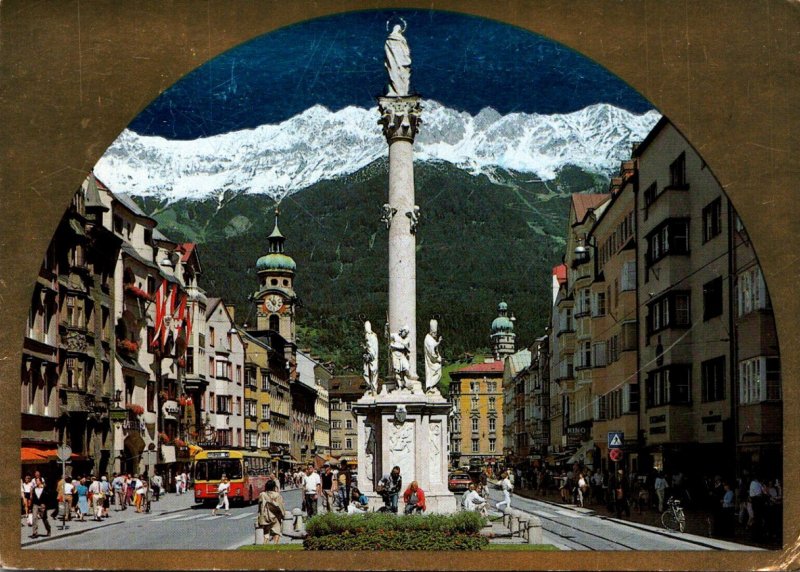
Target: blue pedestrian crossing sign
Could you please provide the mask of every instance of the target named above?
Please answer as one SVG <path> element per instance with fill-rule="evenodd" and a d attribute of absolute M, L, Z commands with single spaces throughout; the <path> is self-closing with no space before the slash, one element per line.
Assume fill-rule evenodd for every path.
<path fill-rule="evenodd" d="M 608 432 L 608 449 L 619 449 L 623 448 L 624 444 L 624 432 Z"/>

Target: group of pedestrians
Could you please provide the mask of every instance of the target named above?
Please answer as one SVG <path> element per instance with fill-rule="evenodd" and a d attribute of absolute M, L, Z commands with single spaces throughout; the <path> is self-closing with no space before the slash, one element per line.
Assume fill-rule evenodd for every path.
<path fill-rule="evenodd" d="M 90 520 L 98 522 L 110 518 L 109 510 L 111 505 L 115 505 L 115 512 L 125 511 L 130 506 L 134 507 L 135 512 L 149 512 L 150 502 L 158 499 L 163 489 L 163 478 L 157 473 L 150 478 L 145 475 L 114 473 L 110 479 L 105 475 L 92 475 L 64 476 L 54 484 L 48 483 L 38 470 L 32 475 L 25 475 L 21 480 L 20 490 L 22 525 L 32 527 L 31 538 L 40 537 L 39 527 L 43 525 L 45 532 L 44 536 L 49 536 L 51 532 L 50 518 L 59 520 L 83 522 Z"/>

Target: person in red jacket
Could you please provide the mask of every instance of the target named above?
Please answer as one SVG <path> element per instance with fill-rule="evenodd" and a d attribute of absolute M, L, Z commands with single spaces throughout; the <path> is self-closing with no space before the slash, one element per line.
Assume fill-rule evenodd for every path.
<path fill-rule="evenodd" d="M 424 492 L 418 485 L 417 481 L 412 481 L 404 493 L 403 496 L 405 504 L 405 514 L 410 514 L 413 512 L 424 512 L 426 509 Z"/>

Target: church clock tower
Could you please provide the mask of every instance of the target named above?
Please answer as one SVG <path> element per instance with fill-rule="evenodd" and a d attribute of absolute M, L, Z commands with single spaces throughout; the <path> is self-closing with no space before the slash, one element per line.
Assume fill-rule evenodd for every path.
<path fill-rule="evenodd" d="M 296 266 L 295 261 L 284 253 L 284 246 L 285 238 L 281 233 L 278 226 L 279 212 L 276 208 L 274 229 L 268 238 L 269 244 L 268 253 L 257 260 L 256 266 L 259 283 L 259 288 L 254 297 L 257 308 L 257 318 L 256 331 L 272 330 L 278 333 L 289 342 L 295 343 L 295 314 L 296 296 L 293 287 L 293 283 Z"/>

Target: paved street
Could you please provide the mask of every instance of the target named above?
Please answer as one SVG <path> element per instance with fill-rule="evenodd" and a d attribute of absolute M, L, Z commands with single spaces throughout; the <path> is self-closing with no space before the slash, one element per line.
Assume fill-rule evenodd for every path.
<path fill-rule="evenodd" d="M 136 514 L 132 508 L 118 513 L 112 507 L 110 519 L 100 522 L 69 522 L 65 530 L 60 529 L 61 522 L 52 522 L 52 537 L 30 539 L 30 527 L 21 527 L 21 540 L 23 548 L 31 549 L 74 550 L 122 549 L 127 550 L 158 549 L 197 549 L 227 550 L 253 543 L 257 506 L 232 507 L 229 515 L 212 516 L 209 508 L 195 505 L 192 493 L 181 496 L 170 494 L 154 504 L 150 514 Z M 592 510 L 528 499 L 514 495 L 512 503 L 513 507 L 535 515 L 541 519 L 544 541 L 563 550 L 693 550 L 758 550 L 753 547 L 695 535 L 670 532 L 661 528 L 623 521 L 599 514 Z M 288 511 L 300 505 L 300 490 L 295 489 L 282 492 Z M 489 494 L 493 504 L 503 496 L 495 489 Z M 282 542 L 298 542 L 285 537 Z"/>
<path fill-rule="evenodd" d="M 245 544 L 252 544 L 254 537 L 254 525 L 257 509 L 256 505 L 241 507 L 231 507 L 231 515 L 211 516 L 210 508 L 194 504 L 193 493 L 180 496 L 169 494 L 158 502 L 152 504 L 151 513 L 137 514 L 130 508 L 117 514 L 112 506 L 110 511 L 111 517 L 103 522 L 68 522 L 66 531 L 60 530 L 61 521 L 51 521 L 52 537 L 30 539 L 30 527 L 22 527 L 22 547 L 30 549 L 77 550 L 120 549 L 131 550 L 154 549 L 195 549 L 199 548 L 217 550 L 233 549 Z M 282 492 L 288 511 L 300 505 L 299 489 Z M 284 538 L 283 542 L 290 542 L 289 538 Z"/>

